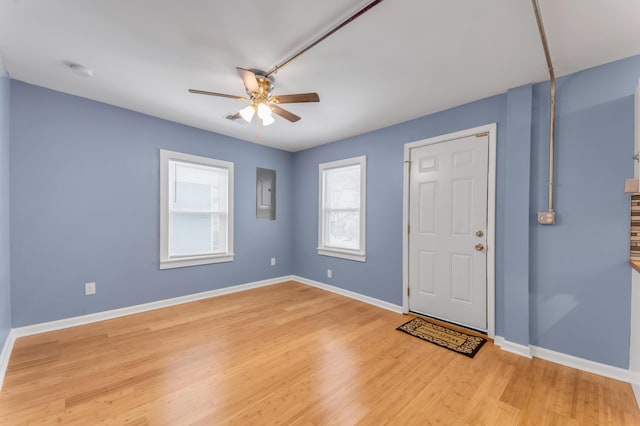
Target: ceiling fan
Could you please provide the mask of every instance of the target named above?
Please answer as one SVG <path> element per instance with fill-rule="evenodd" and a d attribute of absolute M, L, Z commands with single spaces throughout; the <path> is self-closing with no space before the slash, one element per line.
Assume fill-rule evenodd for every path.
<path fill-rule="evenodd" d="M 305 47 L 299 50 L 282 62 L 266 73 L 237 67 L 236 69 L 242 78 L 248 97 L 237 96 L 201 90 L 189 89 L 190 93 L 200 94 L 235 99 L 251 103 L 236 113 L 226 116 L 232 120 L 243 119 L 250 123 L 256 112 L 264 127 L 274 123 L 273 113 L 292 122 L 299 121 L 300 117 L 279 106 L 279 104 L 294 103 L 319 102 L 319 97 L 317 93 L 306 93 L 283 95 L 272 95 L 274 84 L 272 75 L 301 55 L 384 0 L 374 0 Z"/>
<path fill-rule="evenodd" d="M 273 78 L 269 76 L 254 72 L 250 70 L 237 67 L 236 69 L 242 78 L 248 97 L 237 96 L 194 89 L 189 89 L 189 93 L 201 94 L 236 99 L 242 101 L 252 102 L 249 105 L 243 108 L 235 114 L 227 117 L 233 120 L 241 118 L 250 123 L 256 111 L 264 127 L 276 122 L 271 113 L 273 113 L 292 122 L 300 121 L 300 117 L 281 107 L 277 104 L 294 103 L 319 102 L 319 97 L 317 93 L 306 93 L 283 95 L 276 96 L 272 95 L 274 84 Z"/>

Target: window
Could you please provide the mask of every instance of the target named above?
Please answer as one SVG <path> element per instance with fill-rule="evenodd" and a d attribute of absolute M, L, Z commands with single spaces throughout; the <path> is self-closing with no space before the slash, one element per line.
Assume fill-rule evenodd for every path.
<path fill-rule="evenodd" d="M 366 258 L 365 245 L 366 167 L 366 156 L 361 156 L 344 160 L 320 164 L 319 169 L 319 192 L 320 196 L 319 205 L 319 241 L 318 254 L 323 255 L 337 257 L 365 262 Z"/>
<path fill-rule="evenodd" d="M 233 260 L 233 163 L 192 155 L 160 150 L 160 180 L 161 228 L 160 269 L 164 269 L 231 261 Z"/>

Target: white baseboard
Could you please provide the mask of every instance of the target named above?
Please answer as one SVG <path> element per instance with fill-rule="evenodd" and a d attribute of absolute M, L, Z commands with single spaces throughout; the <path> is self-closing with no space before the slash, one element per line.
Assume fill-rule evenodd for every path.
<path fill-rule="evenodd" d="M 494 344 L 499 347 L 503 350 L 522 356 L 528 358 L 532 358 L 531 347 L 526 345 L 519 344 L 505 340 L 505 338 L 500 336 L 494 336 Z"/>
<path fill-rule="evenodd" d="M 364 295 L 327 284 L 302 277 L 294 275 L 290 278 L 298 282 L 334 293 L 360 301 L 366 303 L 388 310 L 398 313 L 403 313 L 403 309 L 402 306 Z"/>
<path fill-rule="evenodd" d="M 15 328 L 11 330 L 4 344 L 0 357 L 0 390 L 13 346 L 16 338 L 51 331 L 87 324 L 190 302 L 290 281 L 294 281 L 347 297 L 397 313 L 403 313 L 402 306 L 347 290 L 324 283 L 293 275 L 259 281 L 158 301 L 44 323 Z M 636 373 L 620 368 L 611 366 L 539 347 L 523 345 L 508 341 L 503 337 L 495 335 L 494 344 L 509 352 L 528 358 L 535 357 L 566 366 L 632 384 L 633 389 L 640 407 L 640 373 Z"/>
<path fill-rule="evenodd" d="M 3 345 L 2 350 L 0 353 L 0 391 L 2 388 L 3 382 L 8 365 L 10 357 L 16 337 L 14 331 L 10 330 L 8 335 Z"/>
<path fill-rule="evenodd" d="M 505 340 L 504 337 L 496 336 L 493 343 L 504 350 L 529 358 L 534 357 L 583 371 L 629 383 L 637 382 L 637 392 L 634 388 L 640 407 L 640 375 L 633 373 L 629 370 L 600 363 L 544 348 L 531 345 L 529 346 L 518 344 Z M 631 379 L 638 375 L 637 381 Z"/>
<path fill-rule="evenodd" d="M 566 366 L 591 373 L 621 381 L 630 383 L 632 375 L 629 370 L 600 363 L 547 349 L 535 346 L 531 346 L 532 350 L 532 356 Z"/>
<path fill-rule="evenodd" d="M 37 334 L 106 320 L 139 313 L 157 309 L 176 305 L 247 290 L 271 285 L 288 281 L 294 279 L 290 276 L 286 276 L 259 281 L 193 294 L 142 304 L 79 316 L 48 322 L 15 328 L 12 330 L 16 338 L 19 337 Z"/>
<path fill-rule="evenodd" d="M 351 298 L 398 313 L 402 313 L 402 307 L 391 303 L 322 283 L 297 276 L 290 275 L 281 277 L 233 286 L 194 294 L 137 305 L 68 318 L 49 322 L 14 328 L 12 331 L 14 338 L 42 333 L 111 319 L 190 302 L 275 284 L 292 280 Z"/>
<path fill-rule="evenodd" d="M 0 355 L 0 390 L 4 378 L 13 346 L 16 338 L 88 324 L 134 314 L 223 295 L 271 285 L 289 281 L 296 281 L 306 285 L 312 286 L 398 313 L 402 313 L 402 307 L 391 303 L 316 281 L 297 276 L 291 275 L 264 280 L 188 295 L 106 311 L 48 322 L 15 328 L 10 331 Z"/>

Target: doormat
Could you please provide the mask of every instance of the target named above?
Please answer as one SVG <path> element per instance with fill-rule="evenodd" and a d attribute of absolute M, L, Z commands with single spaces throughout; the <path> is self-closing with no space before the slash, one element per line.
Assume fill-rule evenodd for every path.
<path fill-rule="evenodd" d="M 487 340 L 481 337 L 471 335 L 454 330 L 447 327 L 432 323 L 417 317 L 396 328 L 399 330 L 416 337 L 429 342 L 464 355 L 473 358 Z"/>

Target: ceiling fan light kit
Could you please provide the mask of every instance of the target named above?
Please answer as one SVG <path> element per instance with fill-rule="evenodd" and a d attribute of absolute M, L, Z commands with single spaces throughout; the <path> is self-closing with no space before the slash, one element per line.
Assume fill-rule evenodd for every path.
<path fill-rule="evenodd" d="M 365 13 L 384 0 L 374 0 L 351 16 L 312 42 L 296 52 L 281 63 L 277 65 L 267 73 L 257 73 L 251 70 L 238 67 L 236 69 L 243 81 L 248 98 L 225 94 L 193 89 L 189 89 L 189 93 L 201 94 L 235 99 L 243 101 L 250 101 L 251 105 L 243 108 L 235 114 L 230 114 L 225 117 L 233 121 L 240 117 L 250 123 L 256 112 L 261 121 L 263 126 L 268 126 L 276 122 L 272 114 L 273 113 L 291 122 L 296 122 L 302 118 L 281 107 L 277 104 L 290 103 L 320 102 L 318 93 L 306 93 L 272 96 L 274 85 L 272 75 L 301 55 Z"/>
<path fill-rule="evenodd" d="M 272 114 L 276 114 L 289 121 L 294 122 L 300 120 L 300 117 L 278 106 L 278 104 L 285 103 L 319 102 L 319 96 L 315 93 L 306 93 L 276 96 L 272 96 L 274 84 L 272 78 L 257 74 L 253 71 L 237 67 L 236 69 L 243 81 L 248 98 L 244 97 L 200 90 L 193 89 L 189 89 L 189 93 L 201 94 L 219 97 L 229 98 L 251 102 L 251 104 L 243 108 L 236 114 L 231 114 L 226 117 L 234 121 L 239 117 L 250 123 L 256 112 L 264 127 L 273 124 L 275 120 Z"/>
<path fill-rule="evenodd" d="M 243 119 L 247 122 L 251 122 L 252 119 L 255 113 L 256 109 L 254 105 L 249 105 L 238 112 L 240 115 L 242 119 Z"/>
<path fill-rule="evenodd" d="M 274 123 L 275 119 L 273 118 L 271 109 L 264 103 L 259 103 L 257 108 L 257 112 L 260 119 L 262 120 L 263 126 L 267 126 Z"/>

